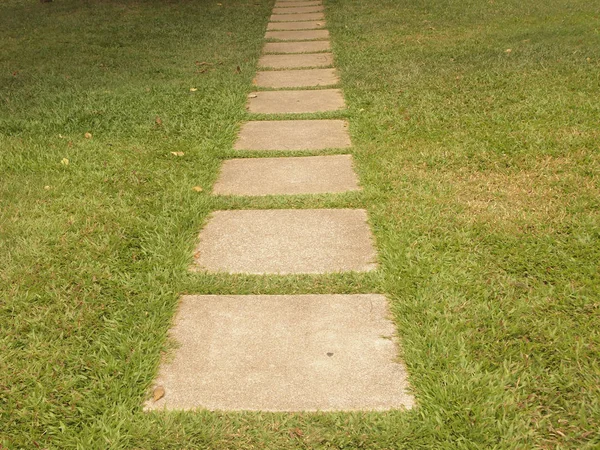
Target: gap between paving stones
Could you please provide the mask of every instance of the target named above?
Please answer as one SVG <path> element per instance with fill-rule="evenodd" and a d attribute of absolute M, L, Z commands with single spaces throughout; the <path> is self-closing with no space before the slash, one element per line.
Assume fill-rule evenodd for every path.
<path fill-rule="evenodd" d="M 329 39 L 330 35 L 328 30 L 302 30 L 300 31 L 268 31 L 265 33 L 265 37 L 267 40 L 278 41 L 303 41 L 320 40 Z"/>
<path fill-rule="evenodd" d="M 301 54 L 322 52 L 326 52 L 331 50 L 330 40 L 325 40 L 323 41 L 285 42 L 274 42 L 266 43 L 263 49 L 263 56 L 276 53 L 279 54 Z"/>
<path fill-rule="evenodd" d="M 315 13 L 295 14 L 273 14 L 270 18 L 270 22 L 295 22 L 306 21 L 321 20 L 325 20 L 324 13 L 320 12 Z"/>

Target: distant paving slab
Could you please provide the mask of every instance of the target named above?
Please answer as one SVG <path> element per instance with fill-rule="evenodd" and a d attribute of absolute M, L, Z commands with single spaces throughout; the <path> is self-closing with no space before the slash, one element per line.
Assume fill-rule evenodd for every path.
<path fill-rule="evenodd" d="M 237 150 L 319 150 L 333 148 L 346 148 L 351 146 L 350 139 L 347 128 L 347 122 L 343 120 L 281 120 L 277 121 L 251 121 L 244 124 L 241 129 L 234 147 Z"/>
<path fill-rule="evenodd" d="M 324 7 L 321 5 L 316 6 L 303 7 L 289 8 L 279 8 L 275 7 L 272 11 L 273 14 L 301 14 L 319 12 L 323 11 Z"/>
<path fill-rule="evenodd" d="M 259 59 L 258 66 L 265 68 L 277 68 L 275 69 L 285 68 L 320 67 L 325 67 L 333 65 L 333 55 L 330 53 L 316 53 L 314 54 L 295 54 L 273 55 L 264 55 Z"/>
<path fill-rule="evenodd" d="M 254 92 L 249 95 L 247 108 L 251 113 L 266 114 L 295 113 L 312 113 L 341 110 L 345 108 L 345 103 L 341 90 L 337 89 L 329 89 L 325 90 L 308 90 L 304 91 L 300 90 L 286 91 L 266 91 Z"/>
<path fill-rule="evenodd" d="M 376 255 L 365 209 L 302 209 L 298 210 L 238 210 L 214 212 L 199 236 L 199 243 L 196 249 L 194 271 L 258 274 L 313 274 L 352 271 L 366 272 L 376 269 Z"/>
<path fill-rule="evenodd" d="M 329 30 L 301 30 L 299 31 L 268 31 L 264 34 L 266 39 L 286 41 L 305 40 L 310 40 L 329 39 Z"/>
<path fill-rule="evenodd" d="M 257 87 L 273 88 L 310 87 L 335 85 L 339 82 L 339 78 L 335 69 L 309 69 L 307 70 L 292 70 L 268 71 L 258 72 L 254 82 Z"/>
<path fill-rule="evenodd" d="M 188 410 L 198 408 L 227 411 L 333 411 L 409 409 L 416 403 L 409 391 L 407 372 L 403 364 L 397 361 L 398 349 L 395 326 L 389 319 L 387 299 L 379 294 L 359 294 L 355 295 L 186 295 L 182 297 L 170 336 L 179 344 L 172 360 L 161 365 L 155 385 L 164 388 L 164 395 L 159 401 L 148 400 L 144 410 Z"/>
<path fill-rule="evenodd" d="M 296 157 L 234 159 L 225 161 L 222 166 L 219 178 L 213 189 L 213 195 L 233 195 L 250 196 L 336 193 L 359 190 L 358 180 L 352 166 L 352 155 L 333 155 L 331 156 Z"/>
<path fill-rule="evenodd" d="M 324 20 L 324 13 L 320 12 L 315 13 L 299 14 L 273 14 L 270 18 L 270 22 L 290 22 L 303 21 Z"/>
<path fill-rule="evenodd" d="M 312 21 L 290 22 L 270 22 L 267 27 L 267 30 L 302 30 L 321 29 L 325 27 L 325 21 Z"/>
<path fill-rule="evenodd" d="M 329 41 L 305 41 L 301 42 L 274 42 L 266 43 L 263 49 L 263 53 L 281 53 L 285 54 L 304 53 L 317 52 L 330 50 L 331 46 Z"/>
<path fill-rule="evenodd" d="M 276 1 L 274 7 L 277 8 L 301 7 L 319 6 L 323 4 L 321 0 L 308 0 L 304 1 L 284 1 L 286 2 Z"/>

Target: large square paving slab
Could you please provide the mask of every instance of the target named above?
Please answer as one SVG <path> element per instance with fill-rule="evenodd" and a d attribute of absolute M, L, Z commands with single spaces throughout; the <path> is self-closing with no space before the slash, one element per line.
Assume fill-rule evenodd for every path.
<path fill-rule="evenodd" d="M 326 51 L 331 49 L 330 41 L 304 41 L 300 42 L 267 42 L 263 48 L 263 53 L 274 53 L 291 54 L 306 53 Z"/>
<path fill-rule="evenodd" d="M 319 150 L 333 148 L 346 148 L 351 146 L 350 139 L 347 128 L 347 122 L 343 120 L 282 120 L 278 121 L 253 121 L 245 123 L 241 129 L 234 147 L 237 150 Z"/>
<path fill-rule="evenodd" d="M 164 388 L 164 396 L 157 401 L 148 400 L 145 410 L 187 410 L 199 408 L 226 411 L 333 411 L 411 409 L 415 402 L 409 391 L 406 368 L 397 359 L 397 343 L 394 324 L 389 320 L 387 298 L 376 294 L 353 295 L 262 295 L 234 296 L 187 295 L 182 297 L 170 336 L 179 344 L 172 361 L 162 364 L 155 385 Z"/>
<path fill-rule="evenodd" d="M 266 68 L 272 68 L 279 69 L 283 68 L 324 67 L 333 65 L 333 55 L 330 53 L 315 53 L 311 54 L 295 54 L 273 55 L 264 55 L 259 59 L 258 66 Z"/>
<path fill-rule="evenodd" d="M 359 190 L 358 180 L 352 166 L 352 155 L 333 155 L 331 156 L 233 159 L 225 161 L 222 166 L 219 178 L 213 189 L 213 195 L 234 195 L 249 196 L 336 193 Z"/>
<path fill-rule="evenodd" d="M 277 7 L 273 8 L 272 13 L 275 14 L 304 14 L 317 12 L 321 12 L 325 9 L 321 4 L 316 6 L 303 7 L 287 8 L 283 8 Z"/>
<path fill-rule="evenodd" d="M 267 30 L 303 30 L 320 29 L 325 27 L 325 21 L 303 21 L 301 22 L 272 22 L 267 25 Z"/>
<path fill-rule="evenodd" d="M 376 268 L 376 255 L 365 209 L 313 209 L 309 210 L 239 210 L 214 212 L 200 235 L 195 254 L 195 265 L 193 269 L 202 271 L 257 274 L 312 274 L 351 271 L 370 271 Z"/>
<path fill-rule="evenodd" d="M 318 0 L 307 0 L 305 1 L 285 1 L 283 2 L 279 1 L 275 2 L 275 3 L 274 7 L 278 8 L 301 7 L 305 7 L 322 5 L 322 1 Z"/>
<path fill-rule="evenodd" d="M 247 108 L 250 113 L 266 114 L 299 113 L 312 113 L 341 110 L 345 108 L 345 103 L 341 90 L 337 89 L 329 89 L 325 90 L 315 90 L 269 91 L 253 92 L 249 96 Z"/>
<path fill-rule="evenodd" d="M 268 31 L 264 34 L 266 39 L 285 41 L 308 40 L 329 39 L 329 30 L 302 30 L 300 31 Z"/>
<path fill-rule="evenodd" d="M 270 22 L 290 22 L 303 21 L 324 20 L 324 13 L 320 12 L 315 13 L 299 14 L 273 14 L 270 18 Z"/>
<path fill-rule="evenodd" d="M 257 87 L 275 88 L 307 87 L 328 86 L 334 85 L 339 82 L 339 78 L 335 69 L 329 69 L 286 70 L 274 71 L 261 71 L 257 73 L 254 82 Z"/>

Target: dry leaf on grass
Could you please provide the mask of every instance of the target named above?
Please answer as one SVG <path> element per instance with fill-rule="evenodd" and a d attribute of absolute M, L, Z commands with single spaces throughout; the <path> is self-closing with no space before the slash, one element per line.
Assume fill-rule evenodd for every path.
<path fill-rule="evenodd" d="M 203 190 L 204 189 L 200 186 L 194 186 L 192 189 L 197 192 L 202 192 Z"/>
<path fill-rule="evenodd" d="M 162 123 L 162 119 L 158 116 L 156 116 L 155 121 L 156 125 L 161 126 L 163 122 Z"/>
<path fill-rule="evenodd" d="M 88 132 L 87 131 L 84 135 L 84 136 L 86 139 L 90 139 L 92 138 L 92 134 Z"/>
<path fill-rule="evenodd" d="M 170 152 L 172 155 L 177 156 L 184 156 L 184 152 L 179 151 L 177 152 Z"/>
<path fill-rule="evenodd" d="M 197 88 L 190 88 L 190 92 L 196 92 L 197 90 Z"/>
<path fill-rule="evenodd" d="M 67 158 L 63 158 L 61 161 L 61 164 L 66 166 L 69 165 L 69 160 Z"/>

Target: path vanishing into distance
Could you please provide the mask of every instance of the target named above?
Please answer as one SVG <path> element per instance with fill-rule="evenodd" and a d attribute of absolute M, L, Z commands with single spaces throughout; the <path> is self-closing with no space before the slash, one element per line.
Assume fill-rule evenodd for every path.
<path fill-rule="evenodd" d="M 278 411 L 318 411 L 384 410 L 410 408 L 414 405 L 404 366 L 398 358 L 398 345 L 385 296 L 378 294 L 334 295 L 204 295 L 200 293 L 182 296 L 171 334 L 179 346 L 161 366 L 145 410 L 184 410 L 188 409 Z M 321 1 L 277 0 L 266 32 L 264 48 L 255 82 L 257 90 L 249 95 L 247 109 L 259 119 L 243 124 L 234 148 L 241 156 L 224 162 L 212 195 L 258 196 L 271 195 L 331 194 L 361 190 L 353 167 L 352 148 L 346 120 L 317 119 L 308 115 L 345 109 L 344 95 L 340 90 Z M 200 233 L 192 270 L 214 273 L 251 274 L 316 274 L 376 271 L 378 258 L 365 209 L 273 209 L 214 211 Z M 268 157 L 272 151 L 326 151 L 327 155 Z M 277 120 L 281 114 L 303 114 L 302 120 Z M 266 157 L 247 158 L 245 152 L 265 152 Z"/>

